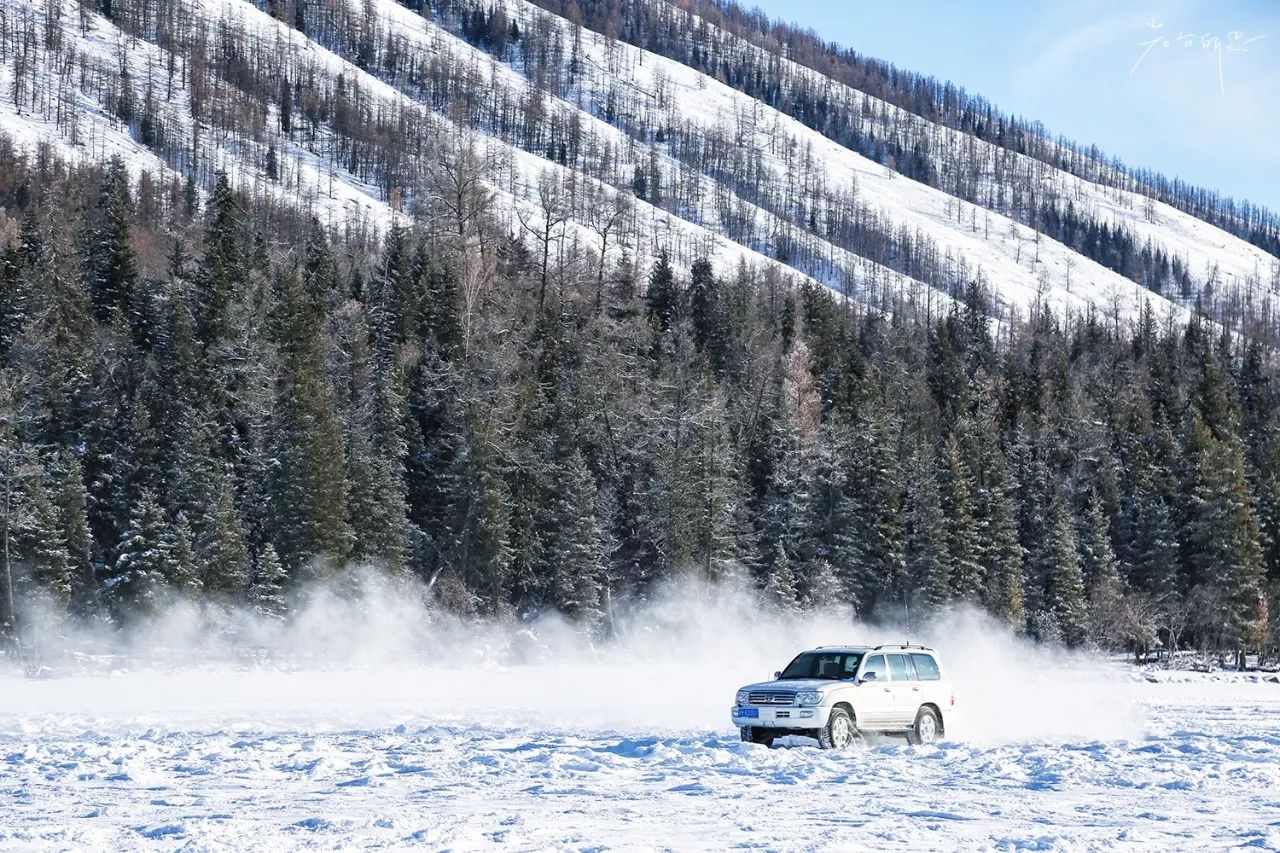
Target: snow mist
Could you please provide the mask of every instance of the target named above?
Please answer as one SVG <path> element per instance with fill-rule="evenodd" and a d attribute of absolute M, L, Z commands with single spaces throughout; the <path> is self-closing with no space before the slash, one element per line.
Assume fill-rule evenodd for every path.
<path fill-rule="evenodd" d="M 529 622 L 462 619 L 431 605 L 429 593 L 417 585 L 369 574 L 359 584 L 308 589 L 288 621 L 265 620 L 245 611 L 211 613 L 177 602 L 154 619 L 123 633 L 107 629 L 41 637 L 46 668 L 27 679 L 14 667 L 0 675 L 4 717 L 58 719 L 72 726 L 195 724 L 265 727 L 436 724 L 534 725 L 553 730 L 616 730 L 635 737 L 693 731 L 731 734 L 728 711 L 738 686 L 768 679 L 802 648 L 825 644 L 925 643 L 937 648 L 955 689 L 958 718 L 947 738 L 986 744 L 1052 740 L 1096 741 L 1140 736 L 1141 714 L 1124 673 L 1089 654 L 1038 646 L 970 608 L 948 611 L 909 632 L 903 625 L 859 623 L 838 610 L 789 614 L 763 605 L 751 590 L 731 583 L 712 585 L 689 579 L 664 585 L 644 600 L 614 603 L 613 629 L 605 638 L 552 614 Z"/>

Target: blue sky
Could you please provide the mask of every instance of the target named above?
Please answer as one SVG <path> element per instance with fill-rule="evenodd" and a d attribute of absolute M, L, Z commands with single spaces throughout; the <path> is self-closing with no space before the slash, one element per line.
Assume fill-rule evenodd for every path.
<path fill-rule="evenodd" d="M 948 79 L 986 97 L 1006 111 L 1042 121 L 1052 132 L 1102 149 L 1132 165 L 1141 165 L 1280 210 L 1280 0 L 1077 0 L 1067 3 L 1044 0 L 988 0 L 980 4 L 918 0 L 743 0 L 773 16 L 812 28 L 825 38 L 908 69 Z M 1204 44 L 1205 35 L 1218 38 L 1221 50 Z"/>

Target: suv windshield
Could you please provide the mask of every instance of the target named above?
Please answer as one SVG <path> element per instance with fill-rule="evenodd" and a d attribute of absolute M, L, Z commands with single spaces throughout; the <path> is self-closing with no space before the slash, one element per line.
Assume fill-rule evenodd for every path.
<path fill-rule="evenodd" d="M 781 673 L 780 679 L 825 679 L 829 680 L 852 679 L 855 675 L 862 657 L 861 652 L 804 652 L 797 656 Z"/>

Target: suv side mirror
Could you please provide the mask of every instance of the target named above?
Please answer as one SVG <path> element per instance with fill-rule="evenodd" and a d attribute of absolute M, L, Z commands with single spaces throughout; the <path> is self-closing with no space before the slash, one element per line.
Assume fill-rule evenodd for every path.
<path fill-rule="evenodd" d="M 877 673 L 873 671 L 862 674 L 861 681 L 875 681 L 877 677 Z"/>
<path fill-rule="evenodd" d="M 781 675 L 781 671 L 775 671 L 773 674 L 773 679 L 776 680 L 780 679 Z"/>

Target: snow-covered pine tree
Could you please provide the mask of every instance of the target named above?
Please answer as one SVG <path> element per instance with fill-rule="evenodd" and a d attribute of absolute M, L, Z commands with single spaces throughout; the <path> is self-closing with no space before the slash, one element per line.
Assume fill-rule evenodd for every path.
<path fill-rule="evenodd" d="M 934 461 L 931 454 L 925 453 L 915 464 L 909 484 L 907 507 L 908 544 L 906 553 L 907 581 L 905 593 L 911 604 L 938 608 L 951 599 L 952 591 L 947 530 L 947 522 L 943 514 Z"/>
<path fill-rule="evenodd" d="M 1264 612 L 1262 594 L 1263 567 L 1259 530 L 1245 473 L 1243 454 L 1235 437 L 1218 439 L 1197 413 L 1191 425 L 1190 449 L 1193 454 L 1193 479 L 1187 495 L 1187 513 L 1181 538 L 1193 587 L 1202 586 L 1212 591 L 1215 611 L 1204 626 L 1211 627 L 1219 642 L 1236 651 L 1242 660 L 1245 647 L 1256 643 Z"/>
<path fill-rule="evenodd" d="M 468 452 L 459 455 L 458 487 L 449 528 L 449 547 L 443 567 L 456 571 L 464 586 L 474 596 L 475 604 L 481 612 L 491 614 L 498 612 L 506 602 L 505 592 L 512 571 L 513 553 L 511 498 L 484 437 L 468 436 Z M 540 583 L 546 579 L 539 577 L 534 580 Z"/>
<path fill-rule="evenodd" d="M 24 255 L 20 240 L 0 250 L 0 358 L 6 358 L 18 333 L 27 321 L 30 295 L 21 286 Z M 24 240 L 29 216 L 23 220 L 22 228 Z"/>
<path fill-rule="evenodd" d="M 806 607 L 816 609 L 847 608 L 851 607 L 850 595 L 831 563 L 827 559 L 819 557 L 808 561 L 804 565 L 804 575 L 802 579 L 803 595 L 803 602 Z"/>
<path fill-rule="evenodd" d="M 344 355 L 338 394 L 349 488 L 348 519 L 353 535 L 351 559 L 376 563 L 397 572 L 404 564 L 409 536 L 404 475 L 404 405 L 394 328 L 390 327 L 382 333 L 390 337 L 383 343 L 371 338 L 370 326 L 359 312 L 350 311 L 339 317 L 334 335 Z M 386 347 L 387 353 L 380 355 L 377 348 Z"/>
<path fill-rule="evenodd" d="M 604 538 L 600 523 L 596 516 L 597 488 L 593 474 L 580 453 L 576 451 L 559 467 L 557 479 L 561 487 L 548 508 L 547 520 L 551 524 L 547 558 L 551 564 L 551 597 L 557 608 L 571 617 L 593 624 L 601 618 L 601 580 L 606 571 L 606 556 L 603 551 Z"/>
<path fill-rule="evenodd" d="M 1047 570 L 1045 604 L 1065 642 L 1070 645 L 1080 645 L 1086 638 L 1087 621 L 1086 594 L 1075 530 L 1075 524 L 1069 504 L 1059 493 L 1055 494 L 1048 512 L 1046 535 L 1042 559 Z"/>
<path fill-rule="evenodd" d="M 96 206 L 96 220 L 86 252 L 87 277 L 95 315 L 100 322 L 110 322 L 115 312 L 121 312 L 126 322 L 135 332 L 134 341 L 143 339 L 145 328 L 150 319 L 143 313 L 134 311 L 134 292 L 137 282 L 137 266 L 130 233 L 131 201 L 128 172 L 122 160 L 117 156 L 110 159 L 105 170 Z"/>
<path fill-rule="evenodd" d="M 660 254 L 650 275 L 645 295 L 646 313 L 655 330 L 655 340 L 659 339 L 673 327 L 680 315 L 680 294 L 675 282 L 675 276 L 668 253 L 664 249 Z"/>
<path fill-rule="evenodd" d="M 269 543 L 264 545 L 259 554 L 249 591 L 249 601 L 255 612 L 261 618 L 275 620 L 283 619 L 287 612 L 287 604 L 284 589 L 287 579 L 287 574 L 273 546 Z"/>
<path fill-rule="evenodd" d="M 1091 494 L 1088 500 L 1078 540 L 1081 566 L 1089 601 L 1093 603 L 1113 599 L 1123 591 L 1118 562 L 1111 541 L 1111 523 L 1104 513 L 1101 501 L 1096 494 Z"/>
<path fill-rule="evenodd" d="M 207 346 L 214 346 L 225 337 L 229 320 L 228 309 L 232 301 L 234 290 L 245 280 L 244 245 L 240 211 L 226 174 L 219 172 L 209 199 L 204 240 L 204 253 L 200 260 L 195 277 L 197 289 L 197 338 Z"/>
<path fill-rule="evenodd" d="M 896 439 L 900 423 L 895 413 L 873 410 L 854 430 L 849 462 L 849 480 L 844 511 L 852 521 L 848 537 L 854 551 L 851 557 L 856 573 L 852 581 L 857 607 L 860 612 L 870 611 L 880 601 L 901 603 L 906 548 L 902 504 L 905 487 L 901 450 Z"/>
<path fill-rule="evenodd" d="M 329 388 L 321 369 L 318 315 L 307 300 L 297 275 L 282 276 L 277 330 L 281 359 L 270 438 L 276 460 L 270 490 L 270 517 L 267 531 L 291 577 L 333 574 L 350 552 L 351 534 L 347 519 L 348 486 L 341 437 L 341 426 L 334 415 Z"/>
<path fill-rule="evenodd" d="M 1024 603 L 1024 569 L 1025 551 L 1020 543 L 1017 518 L 1016 487 L 1008 461 L 998 441 L 986 432 L 980 432 L 975 437 L 982 446 L 974 496 L 975 521 L 980 563 L 985 581 L 981 601 L 990 612 L 1004 620 L 1015 631 L 1025 630 L 1026 622 Z"/>
<path fill-rule="evenodd" d="M 172 530 L 171 577 L 168 578 L 169 585 L 178 596 L 190 601 L 198 601 L 204 588 L 197 563 L 197 557 L 193 534 L 185 514 L 180 514 Z"/>
<path fill-rule="evenodd" d="M 174 576 L 173 544 L 169 523 L 153 492 L 147 488 L 139 492 L 116 550 L 117 557 L 105 589 L 108 601 L 116 618 L 126 622 L 135 617 L 154 613 L 162 602 L 169 579 Z"/>
<path fill-rule="evenodd" d="M 804 557 L 800 571 L 805 598 L 815 606 L 856 607 L 854 581 L 857 576 L 858 549 L 853 539 L 853 504 L 846 493 L 851 462 L 849 457 L 850 441 L 847 430 L 840 423 L 823 424 L 813 443 L 809 468 L 809 505 L 805 508 L 803 534 L 799 548 Z"/>
<path fill-rule="evenodd" d="M 800 602 L 797 580 L 791 568 L 791 562 L 787 554 L 786 543 L 780 543 L 774 562 L 768 569 L 768 575 L 763 591 L 764 599 L 785 612 L 794 612 L 799 608 Z"/>
<path fill-rule="evenodd" d="M 62 453 L 52 467 L 54 472 L 53 497 L 57 507 L 63 540 L 65 541 L 69 563 L 69 604 L 72 615 L 83 618 L 93 614 L 97 611 L 98 591 L 93 564 L 93 539 L 88 525 L 87 506 L 87 493 L 79 460 L 72 453 Z"/>
<path fill-rule="evenodd" d="M 973 480 L 956 436 L 953 432 L 948 438 L 943 450 L 942 492 L 944 512 L 947 525 L 947 548 L 950 565 L 950 576 L 953 595 L 960 600 L 977 601 L 982 597 L 986 580 L 980 560 L 979 546 L 974 517 L 973 492 Z"/>
<path fill-rule="evenodd" d="M 693 340 L 698 352 L 707 356 L 713 366 L 717 366 L 723 355 L 723 334 L 720 323 L 718 284 L 711 263 L 705 259 L 699 259 L 692 265 L 687 297 L 689 319 Z"/>
<path fill-rule="evenodd" d="M 71 561 L 59 512 L 52 496 L 45 466 L 33 448 L 28 446 L 8 463 L 17 467 L 8 474 L 13 478 L 13 494 L 11 498 L 10 539 L 9 559 L 14 569 L 14 591 L 20 599 L 32 600 L 39 598 L 48 609 L 48 616 L 59 618 L 66 614 L 71 588 Z"/>
<path fill-rule="evenodd" d="M 249 558 L 233 480 L 228 472 L 222 476 L 217 498 L 209 520 L 203 525 L 205 532 L 201 539 L 199 552 L 202 569 L 202 586 L 207 593 L 227 601 L 237 601 L 242 599 L 247 589 L 249 574 Z"/>

